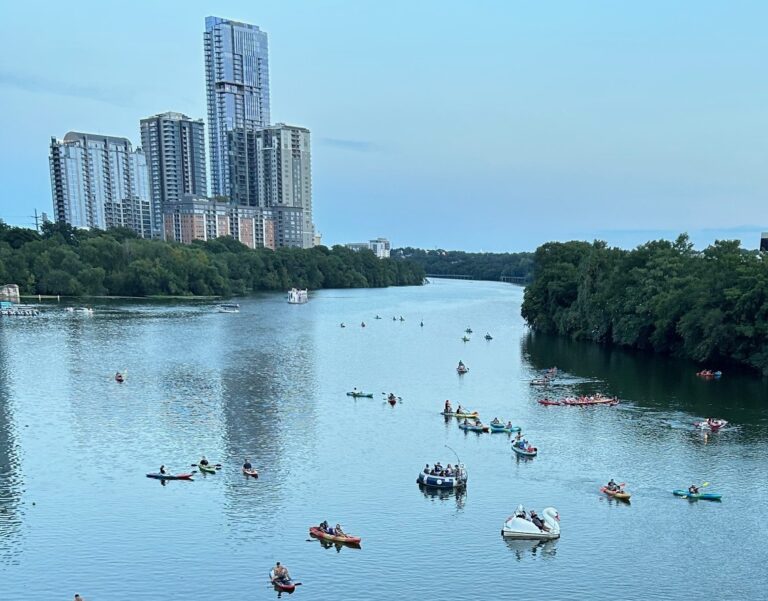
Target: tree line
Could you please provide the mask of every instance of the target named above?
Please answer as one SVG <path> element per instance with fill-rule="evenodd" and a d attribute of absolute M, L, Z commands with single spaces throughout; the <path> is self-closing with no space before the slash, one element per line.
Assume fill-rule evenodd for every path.
<path fill-rule="evenodd" d="M 40 233 L 30 229 L 9 226 L 0 221 L 0 284 L 17 283 L 22 294 L 58 294 L 72 296 L 94 296 L 215 295 L 219 296 L 242 295 L 256 291 L 284 290 L 292 287 L 316 289 L 325 288 L 377 287 L 422 284 L 424 277 L 423 268 L 416 263 L 377 258 L 371 250 L 356 252 L 341 246 L 330 248 L 320 246 L 310 249 L 282 248 L 275 251 L 267 249 L 250 249 L 229 236 L 209 241 L 197 241 L 189 245 L 137 238 L 132 231 L 119 228 L 106 231 L 75 229 L 64 223 L 45 223 Z"/>
<path fill-rule="evenodd" d="M 423 267 L 426 273 L 438 275 L 468 275 L 473 279 L 499 281 L 504 276 L 519 278 L 519 283 L 529 283 L 533 270 L 533 253 L 528 252 L 514 253 L 470 253 L 461 251 L 431 250 L 425 250 L 408 247 L 393 250 L 393 256 L 405 260 L 417 263 Z"/>
<path fill-rule="evenodd" d="M 661 240 L 649 242 L 630 251 L 609 247 L 603 242 L 544 243 L 534 254 L 533 280 L 524 293 L 522 316 L 535 331 L 565 335 L 574 338 L 685 357 L 718 369 L 722 363 L 739 363 L 768 374 L 768 266 L 762 253 L 741 249 L 739 241 L 717 241 L 702 251 L 695 251 L 686 234 L 673 242 Z"/>

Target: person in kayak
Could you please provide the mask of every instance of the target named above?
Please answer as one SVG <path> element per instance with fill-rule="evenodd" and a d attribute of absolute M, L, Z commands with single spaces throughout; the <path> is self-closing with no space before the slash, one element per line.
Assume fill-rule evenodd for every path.
<path fill-rule="evenodd" d="M 159 469 L 159 473 L 164 475 L 167 473 L 164 465 L 161 465 Z"/>
<path fill-rule="evenodd" d="M 282 564 L 278 561 L 273 569 L 274 579 L 279 582 L 285 582 L 290 581 L 290 576 L 288 571 L 286 567 L 281 565 Z"/>
<path fill-rule="evenodd" d="M 689 493 L 694 495 L 699 494 L 699 488 L 695 485 L 691 485 L 688 490 Z"/>
<path fill-rule="evenodd" d="M 447 400 L 445 401 L 444 412 L 447 413 L 452 413 L 452 408 L 451 404 L 449 400 Z"/>
<path fill-rule="evenodd" d="M 209 464 L 209 462 L 204 455 L 202 457 L 199 462 L 199 465 L 206 466 L 210 465 Z"/>
<path fill-rule="evenodd" d="M 494 417 L 494 418 L 491 423 L 495 425 L 500 425 L 501 423 L 501 421 L 497 418 L 499 417 Z"/>
<path fill-rule="evenodd" d="M 606 486 L 606 489 L 610 491 L 616 491 L 618 488 L 618 486 L 613 479 L 611 479 Z"/>
<path fill-rule="evenodd" d="M 252 470 L 252 465 L 247 457 L 246 457 L 243 465 L 243 469 L 248 470 Z"/>
<path fill-rule="evenodd" d="M 465 409 L 459 404 L 457 408 L 456 413 L 460 414 L 465 412 Z"/>
<path fill-rule="evenodd" d="M 334 529 L 335 533 L 335 536 L 345 537 L 347 536 L 342 529 L 341 524 L 337 523 Z"/>

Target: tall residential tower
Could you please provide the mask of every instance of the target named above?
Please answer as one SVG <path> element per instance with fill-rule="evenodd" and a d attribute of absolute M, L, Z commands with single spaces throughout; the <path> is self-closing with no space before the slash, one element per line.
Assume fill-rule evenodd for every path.
<path fill-rule="evenodd" d="M 163 208 L 167 203 L 180 201 L 184 194 L 201 195 L 207 194 L 207 186 L 205 156 L 204 125 L 202 120 L 192 120 L 182 113 L 169 112 L 142 119 L 140 123 L 142 146 L 146 156 L 151 191 L 154 235 L 160 236 L 163 229 Z"/>
<path fill-rule="evenodd" d="M 115 227 L 127 227 L 143 237 L 150 237 L 152 233 L 152 219 L 149 186 L 145 156 L 141 149 L 133 149 L 130 141 L 125 138 L 68 131 L 63 140 L 51 139 L 49 161 L 55 220 L 68 223 L 75 227 L 105 229 Z"/>
<path fill-rule="evenodd" d="M 231 159 L 237 159 L 237 155 L 230 157 L 230 132 L 237 131 L 239 135 L 270 124 L 268 45 L 267 34 L 254 25 L 211 16 L 206 18 L 206 26 L 204 36 L 206 83 L 209 136 L 209 151 L 211 166 L 211 191 L 213 195 L 232 196 L 230 167 Z"/>

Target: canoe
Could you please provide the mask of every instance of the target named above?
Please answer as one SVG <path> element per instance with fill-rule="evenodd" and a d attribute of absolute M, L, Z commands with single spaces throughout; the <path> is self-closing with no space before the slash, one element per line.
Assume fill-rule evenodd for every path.
<path fill-rule="evenodd" d="M 477 432 L 481 433 L 482 432 L 488 432 L 490 428 L 486 425 L 482 425 L 464 424 L 459 424 L 459 428 L 463 430 Z"/>
<path fill-rule="evenodd" d="M 285 592 L 292 592 L 295 590 L 296 586 L 290 578 L 286 581 L 281 581 L 277 580 L 274 576 L 274 570 L 270 570 L 269 574 L 270 580 L 273 586 L 279 590 Z"/>
<path fill-rule="evenodd" d="M 256 478 L 260 477 L 259 476 L 258 471 L 257 469 L 251 469 L 249 470 L 245 468 L 241 468 L 244 475 L 249 476 Z"/>
<path fill-rule="evenodd" d="M 373 398 L 373 393 L 353 392 L 347 392 L 346 395 L 351 397 L 358 398 Z"/>
<path fill-rule="evenodd" d="M 687 498 L 693 500 L 721 500 L 722 496 L 721 494 L 713 493 L 701 493 L 693 494 L 685 490 L 676 489 L 672 491 L 674 495 Z"/>
<path fill-rule="evenodd" d="M 316 527 L 309 527 L 309 533 L 312 537 L 343 544 L 359 545 L 361 542 L 361 538 L 348 535 L 346 536 L 338 536 L 329 534 Z"/>
<path fill-rule="evenodd" d="M 206 473 L 211 473 L 215 475 L 216 471 L 215 467 L 211 466 L 210 464 L 206 466 L 207 465 L 198 464 L 198 468 L 201 472 Z"/>
<path fill-rule="evenodd" d="M 521 456 L 528 457 L 535 457 L 537 454 L 537 448 L 533 446 L 531 451 L 526 450 L 518 447 L 513 444 L 512 448 L 514 452 Z"/>
<path fill-rule="evenodd" d="M 619 500 L 629 501 L 631 496 L 630 493 L 614 491 L 609 490 L 605 487 L 601 487 L 600 492 Z"/>
<path fill-rule="evenodd" d="M 509 433 L 514 432 L 520 432 L 521 428 L 517 426 L 513 426 L 509 428 L 503 424 L 497 424 L 491 423 L 490 426 L 491 432 L 498 432 L 502 433 L 505 432 Z"/>
<path fill-rule="evenodd" d="M 193 474 L 189 473 L 172 475 L 173 474 L 149 473 L 145 477 L 152 478 L 162 480 L 192 480 Z"/>
<path fill-rule="evenodd" d="M 471 419 L 479 416 L 478 412 L 475 411 L 471 413 L 465 413 L 447 412 L 443 411 L 441 414 L 448 417 L 467 418 Z"/>

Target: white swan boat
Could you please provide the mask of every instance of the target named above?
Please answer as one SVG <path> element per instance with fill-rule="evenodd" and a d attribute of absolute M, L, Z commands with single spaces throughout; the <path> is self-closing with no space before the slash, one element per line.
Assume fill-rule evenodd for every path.
<path fill-rule="evenodd" d="M 289 304 L 303 304 L 308 302 L 308 292 L 306 289 L 302 290 L 300 289 L 292 288 L 288 293 L 287 300 Z"/>
<path fill-rule="evenodd" d="M 559 515 L 556 509 L 552 507 L 548 507 L 543 510 L 540 518 L 547 529 L 543 530 L 526 518 L 524 509 L 521 504 L 517 509 L 514 515 L 510 516 L 505 522 L 501 532 L 503 537 L 513 539 L 544 540 L 550 540 L 560 538 L 560 532 Z"/>

